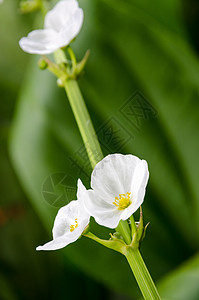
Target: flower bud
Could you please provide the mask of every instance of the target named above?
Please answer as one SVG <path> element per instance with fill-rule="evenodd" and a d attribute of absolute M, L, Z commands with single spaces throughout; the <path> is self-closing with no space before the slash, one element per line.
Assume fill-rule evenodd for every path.
<path fill-rule="evenodd" d="M 62 81 L 60 77 L 59 79 L 58 77 L 57 82 L 58 87 L 62 87 L 60 88 L 64 87 L 63 81 Z"/>
<path fill-rule="evenodd" d="M 32 0 L 30 1 L 21 1 L 20 4 L 20 9 L 21 13 L 30 13 L 34 11 L 39 9 L 40 8 L 39 3 L 40 2 Z"/>
<path fill-rule="evenodd" d="M 48 66 L 48 64 L 44 59 L 40 59 L 38 62 L 38 66 L 41 70 L 45 70 Z"/>

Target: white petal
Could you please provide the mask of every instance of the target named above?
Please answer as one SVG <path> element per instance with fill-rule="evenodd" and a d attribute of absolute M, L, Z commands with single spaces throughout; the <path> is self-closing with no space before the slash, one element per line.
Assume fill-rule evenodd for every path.
<path fill-rule="evenodd" d="M 101 225 L 104 226 L 111 228 L 116 228 L 120 220 L 121 211 L 119 211 L 115 205 L 111 204 L 108 203 L 99 197 L 98 196 L 96 192 L 92 190 L 87 190 L 86 193 L 83 198 L 84 206 L 88 213 L 95 218 L 96 222 Z"/>
<path fill-rule="evenodd" d="M 133 199 L 132 198 L 134 209 L 135 209 L 134 211 L 141 205 L 144 199 L 145 191 L 149 176 L 148 166 L 146 161 L 144 160 L 143 160 L 136 166 L 132 182 L 131 191 Z"/>
<path fill-rule="evenodd" d="M 70 23 L 73 16 L 76 12 L 76 11 L 81 10 L 81 11 L 83 10 L 78 7 L 78 2 L 75 0 L 61 0 L 63 1 L 59 1 L 54 7 L 54 8 L 47 13 L 45 19 L 44 28 L 50 28 L 57 31 L 60 31 L 62 27 L 64 27 Z"/>
<path fill-rule="evenodd" d="M 55 219 L 53 230 L 53 238 L 55 239 L 61 237 L 59 236 L 64 236 L 64 234 L 66 234 L 70 232 L 70 227 L 73 223 L 76 218 L 79 218 L 79 203 L 77 200 L 73 200 L 67 205 L 59 209 L 58 213 Z"/>
<path fill-rule="evenodd" d="M 42 246 L 38 246 L 36 249 L 37 251 L 44 250 L 57 250 L 62 248 L 66 246 L 71 243 L 71 240 L 66 238 L 65 239 L 61 238 L 57 239 L 51 241 L 47 243 Z"/>
<path fill-rule="evenodd" d="M 60 237 L 61 236 L 65 236 L 65 234 L 69 234 L 69 237 L 71 237 L 71 239 L 77 235 L 80 236 L 86 226 L 88 225 L 90 216 L 89 215 L 84 209 L 83 205 L 77 200 L 73 200 L 67 205 L 63 207 L 59 210 L 57 215 L 55 219 L 53 230 L 53 238 L 55 239 Z M 70 232 L 70 226 L 75 224 L 75 219 L 79 220 L 78 221 L 78 227 L 72 232 Z"/>
<path fill-rule="evenodd" d="M 79 178 L 78 181 L 78 187 L 77 196 L 79 201 L 89 215 L 95 217 L 111 211 L 111 213 L 116 211 L 116 207 L 115 206 L 108 203 L 102 199 L 100 199 L 96 193 L 92 190 L 86 190 L 86 189 Z"/>
<path fill-rule="evenodd" d="M 111 203 L 114 201 L 115 197 L 118 197 L 119 194 L 130 192 L 131 184 L 134 172 L 135 167 L 140 161 L 140 159 L 132 155 L 113 154 L 107 156 L 95 166 L 94 170 L 91 176 L 91 186 L 94 190 L 99 192 L 102 197 Z"/>
<path fill-rule="evenodd" d="M 62 47 L 66 46 L 76 37 L 80 30 L 82 26 L 83 22 L 83 10 L 78 6 L 78 2 L 75 0 L 65 0 L 58 2 L 58 3 L 51 11 L 47 13 L 45 20 L 45 24 L 44 26 L 45 28 L 49 28 L 54 30 L 59 34 L 60 42 L 60 47 Z"/>
<path fill-rule="evenodd" d="M 37 250 L 54 250 L 62 248 L 75 241 L 79 238 L 87 225 L 88 225 L 90 217 L 78 200 L 73 200 L 67 205 L 61 208 L 58 212 L 57 216 L 56 216 L 53 228 L 53 240 L 49 242 L 42 246 L 37 247 Z M 75 227 L 73 231 L 71 231 L 71 225 L 75 225 L 78 224 L 77 228 L 76 229 Z M 77 219 L 77 224 L 76 222 Z"/>
<path fill-rule="evenodd" d="M 56 32 L 50 29 L 46 29 L 42 30 L 36 30 L 29 33 L 27 37 L 23 37 L 19 42 L 20 47 L 26 52 L 33 54 L 48 54 L 53 52 L 59 48 L 59 43 L 58 45 L 57 40 L 58 36 Z"/>
<path fill-rule="evenodd" d="M 78 10 L 70 21 L 68 25 L 63 26 L 59 32 L 60 36 L 60 38 L 62 41 L 62 47 L 68 45 L 78 34 L 82 26 L 83 22 L 83 12 L 82 10 Z"/>
<path fill-rule="evenodd" d="M 85 203 L 85 208 L 89 213 L 90 215 L 94 217 L 98 215 L 98 214 L 105 213 L 111 211 L 115 211 L 117 210 L 116 206 L 113 205 L 104 200 L 97 195 L 97 192 L 96 192 L 92 190 L 88 190 L 86 194 L 83 199 L 84 205 Z"/>
<path fill-rule="evenodd" d="M 94 217 L 97 223 L 100 225 L 113 229 L 117 227 L 121 219 L 121 211 L 117 210 L 115 211 L 107 211 L 100 213 Z"/>
<path fill-rule="evenodd" d="M 144 199 L 145 191 L 149 176 L 148 167 L 147 163 L 145 160 L 141 160 L 140 163 L 138 163 L 135 169 L 132 181 L 131 193 L 132 197 L 132 201 L 131 205 L 124 210 L 123 211 L 121 215 L 121 219 L 124 220 L 128 219 L 141 205 L 142 204 Z"/>
<path fill-rule="evenodd" d="M 82 179 L 78 179 L 77 187 L 78 185 L 77 192 L 77 197 L 80 202 L 83 201 L 83 197 L 86 191 L 87 191 L 81 180 Z"/>

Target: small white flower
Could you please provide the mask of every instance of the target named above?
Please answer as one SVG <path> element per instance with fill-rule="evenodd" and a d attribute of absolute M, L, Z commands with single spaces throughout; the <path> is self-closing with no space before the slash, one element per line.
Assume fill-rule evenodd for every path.
<path fill-rule="evenodd" d="M 78 180 L 78 189 L 77 196 L 78 200 L 73 200 L 67 205 L 59 209 L 57 216 L 56 216 L 53 228 L 53 240 L 47 243 L 42 246 L 37 247 L 36 250 L 56 250 L 62 248 L 75 241 L 80 237 L 85 228 L 89 223 L 90 216 L 85 210 L 83 205 L 82 200 L 85 196 L 86 190 L 80 180 Z"/>
<path fill-rule="evenodd" d="M 131 155 L 113 154 L 107 156 L 95 166 L 91 176 L 91 184 L 92 190 L 87 191 L 83 200 L 86 209 L 92 217 L 93 216 L 98 224 L 111 228 L 116 228 L 118 225 L 120 220 L 126 220 L 138 209 L 144 200 L 145 190 L 149 175 L 147 162 L 144 160 L 140 160 L 138 157 Z"/>
<path fill-rule="evenodd" d="M 72 40 L 76 37 L 80 30 L 82 26 L 83 20 L 83 10 L 78 6 L 78 2 L 75 0 L 63 0 L 58 2 L 52 10 L 47 13 L 45 18 L 44 25 L 44 29 L 38 30 L 33 31 L 29 33 L 27 37 L 23 37 L 19 42 L 20 47 L 26 52 L 33 54 L 48 54 L 52 53 L 62 47 L 69 45 Z"/>

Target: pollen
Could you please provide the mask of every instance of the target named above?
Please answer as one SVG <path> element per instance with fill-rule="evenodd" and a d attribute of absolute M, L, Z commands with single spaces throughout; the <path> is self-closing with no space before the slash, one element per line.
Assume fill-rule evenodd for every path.
<path fill-rule="evenodd" d="M 117 197 L 115 197 L 115 201 L 113 203 L 118 209 L 119 210 L 123 210 L 128 207 L 131 203 L 130 198 L 131 193 L 126 192 L 128 193 L 124 194 L 119 194 L 119 198 Z"/>
<path fill-rule="evenodd" d="M 78 222 L 76 218 L 75 221 L 75 225 L 71 225 L 70 228 L 70 232 L 73 232 L 75 229 L 76 228 L 78 227 Z"/>

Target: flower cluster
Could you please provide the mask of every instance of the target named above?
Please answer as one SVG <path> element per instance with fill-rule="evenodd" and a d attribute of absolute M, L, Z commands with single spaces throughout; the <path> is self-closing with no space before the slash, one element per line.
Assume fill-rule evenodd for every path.
<path fill-rule="evenodd" d="M 27 37 L 23 37 L 19 42 L 20 47 L 26 52 L 33 54 L 49 54 L 54 52 L 57 50 L 70 44 L 73 39 L 77 36 L 82 26 L 83 22 L 83 10 L 78 6 L 78 2 L 75 0 L 62 0 L 57 3 L 54 8 L 47 13 L 45 17 L 44 25 L 44 29 L 35 30 L 29 33 Z"/>
<path fill-rule="evenodd" d="M 67 205 L 60 209 L 55 219 L 53 230 L 53 240 L 42 246 L 37 247 L 37 250 L 54 250 L 62 248 L 78 239 L 82 234 L 89 223 L 90 216 L 94 217 L 96 222 L 101 225 L 111 228 L 116 228 L 121 220 L 126 220 L 138 209 L 144 200 L 145 190 L 149 176 L 147 161 L 141 160 L 137 157 L 132 155 L 113 154 L 107 156 L 96 165 L 91 176 L 91 189 L 87 191 L 79 178 L 78 183 L 77 200 L 73 200 Z"/>

